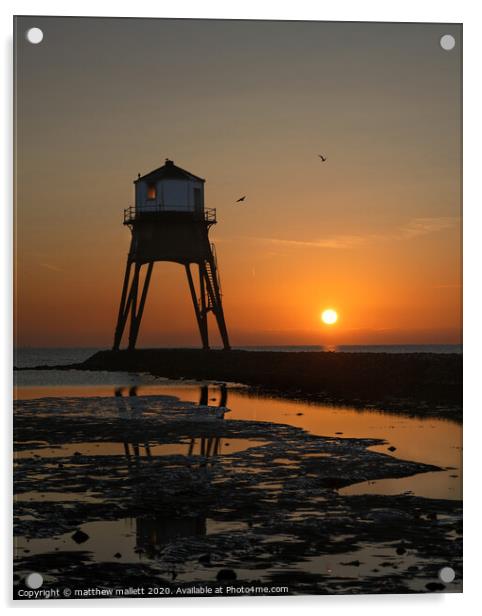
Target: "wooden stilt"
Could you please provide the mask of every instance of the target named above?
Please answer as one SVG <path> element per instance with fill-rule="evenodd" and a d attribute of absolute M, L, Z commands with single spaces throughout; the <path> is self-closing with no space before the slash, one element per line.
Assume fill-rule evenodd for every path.
<path fill-rule="evenodd" d="M 140 271 L 141 265 L 142 264 L 136 263 L 132 283 L 130 302 L 130 329 L 129 334 L 128 349 L 131 350 L 134 348 L 135 343 L 134 338 L 136 326 L 136 313 L 138 292 Z"/>
<path fill-rule="evenodd" d="M 205 349 L 209 348 L 207 338 L 205 335 L 206 327 L 201 314 L 202 309 L 199 304 L 193 280 L 192 273 L 190 268 L 190 264 L 186 263 L 185 268 L 187 277 L 192 300 L 196 318 L 198 325 L 202 341 L 203 347 Z"/>
<path fill-rule="evenodd" d="M 125 319 L 124 315 L 126 310 L 126 300 L 132 263 L 128 257 L 126 267 L 123 285 L 120 303 L 116 328 L 114 338 L 113 346 L 113 350 L 119 350 L 120 345 L 125 325 Z"/>
<path fill-rule="evenodd" d="M 153 262 L 149 262 L 147 265 L 147 270 L 142 289 L 139 304 L 137 307 L 133 299 L 131 310 L 131 316 L 134 315 L 133 321 L 131 321 L 131 329 L 129 339 L 129 349 L 134 349 L 138 336 L 148 291 L 153 268 Z M 137 293 L 137 288 L 135 292 Z"/>
<path fill-rule="evenodd" d="M 214 313 L 222 341 L 224 349 L 229 349 L 230 347 L 223 309 L 215 256 L 212 252 L 208 258 L 198 263 L 199 273 L 199 297 L 198 297 L 189 263 L 184 264 L 203 349 L 209 350 L 208 314 L 210 311 Z M 141 269 L 144 263 L 133 261 L 130 256 L 127 261 L 112 350 L 119 350 L 127 323 L 130 318 L 128 341 L 128 350 L 134 350 L 137 341 L 151 279 L 154 264 L 153 260 L 147 263 L 147 269 L 143 284 L 140 280 Z M 134 273 L 130 273 L 134 265 Z"/>

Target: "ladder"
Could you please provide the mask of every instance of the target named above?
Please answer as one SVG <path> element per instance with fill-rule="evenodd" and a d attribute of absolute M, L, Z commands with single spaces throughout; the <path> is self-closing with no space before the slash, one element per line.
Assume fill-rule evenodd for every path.
<path fill-rule="evenodd" d="M 217 287 L 219 290 L 219 295 L 222 296 L 222 292 L 216 253 L 215 246 L 212 242 L 211 246 L 212 260 L 214 267 L 214 272 L 212 266 L 211 261 L 205 261 L 205 265 L 206 275 L 209 281 L 211 288 L 213 289 Z M 212 299 L 211 294 L 207 293 L 207 300 L 206 311 L 212 311 L 214 307 Z"/>

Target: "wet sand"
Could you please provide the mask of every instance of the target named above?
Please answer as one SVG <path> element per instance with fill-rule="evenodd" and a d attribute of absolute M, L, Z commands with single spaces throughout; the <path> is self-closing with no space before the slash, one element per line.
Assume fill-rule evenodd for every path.
<path fill-rule="evenodd" d="M 26 571 L 48 571 L 47 585 L 92 586 L 93 580 L 106 586 L 140 584 L 151 578 L 173 589 L 201 581 L 216 586 L 221 571 L 230 571 L 231 583 L 263 583 L 289 585 L 289 593 L 352 593 L 461 591 L 461 503 L 456 500 L 420 498 L 411 494 L 350 494 L 345 491 L 356 484 L 439 472 L 441 467 L 397 458 L 378 449 L 387 445 L 382 439 L 331 437 L 308 433 L 302 428 L 277 422 L 231 418 L 218 407 L 199 406 L 177 398 L 157 395 L 126 397 L 120 391 L 118 396 L 54 397 L 17 400 L 15 418 L 15 463 L 16 589 L 20 588 Z M 457 581 L 446 587 L 436 579 L 439 568 L 448 564 L 456 569 Z"/>

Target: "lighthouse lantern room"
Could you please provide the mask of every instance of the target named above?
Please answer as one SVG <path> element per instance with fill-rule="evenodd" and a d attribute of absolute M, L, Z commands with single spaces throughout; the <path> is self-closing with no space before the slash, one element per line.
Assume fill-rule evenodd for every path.
<path fill-rule="evenodd" d="M 202 213 L 204 206 L 204 179 L 174 165 L 173 161 L 166 159 L 164 166 L 138 178 L 135 182 L 135 206 L 138 211 L 173 211 Z"/>

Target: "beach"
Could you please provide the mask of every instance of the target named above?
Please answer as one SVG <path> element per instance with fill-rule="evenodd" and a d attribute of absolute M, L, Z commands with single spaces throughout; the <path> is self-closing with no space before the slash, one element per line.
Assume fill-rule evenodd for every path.
<path fill-rule="evenodd" d="M 277 393 L 256 383 L 234 384 L 219 378 L 194 381 L 189 363 L 182 380 L 154 374 L 176 374 L 179 368 L 171 361 L 167 370 L 146 365 L 153 358 L 177 356 L 174 351 L 147 351 L 128 356 L 131 363 L 105 363 L 105 357 L 120 362 L 127 354 L 98 353 L 75 367 L 59 370 L 52 359 L 49 369 L 16 371 L 17 391 L 15 406 L 15 590 L 22 589 L 21 580 L 29 570 L 49 571 L 43 588 L 72 587 L 88 593 L 93 585 L 105 588 L 144 587 L 152 580 L 171 597 L 196 585 L 226 594 L 228 586 L 278 589 L 278 594 L 320 594 L 460 591 L 462 578 L 460 428 L 456 412 L 442 412 L 425 400 L 418 400 L 418 410 L 410 415 L 411 404 L 387 409 L 360 400 L 359 406 L 321 402 L 300 388 Z M 438 570 L 449 562 L 456 572 L 456 581 L 447 586 L 438 580 Z M 453 364 L 453 357 L 437 358 L 438 377 Z M 224 368 L 226 376 L 237 359 L 240 370 L 247 368 L 239 361 L 240 351 Z M 301 353 L 309 366 L 314 360 L 309 353 Z M 447 399 L 438 403 L 452 409 Z M 423 403 L 429 411 L 423 418 Z M 204 363 L 202 370 L 214 369 Z"/>

